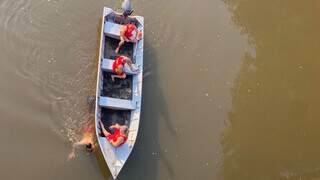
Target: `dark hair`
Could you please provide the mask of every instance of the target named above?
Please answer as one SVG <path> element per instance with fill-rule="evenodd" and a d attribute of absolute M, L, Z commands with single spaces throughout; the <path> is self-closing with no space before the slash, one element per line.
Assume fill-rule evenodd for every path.
<path fill-rule="evenodd" d="M 116 129 L 113 128 L 109 129 L 109 133 L 112 134 L 116 133 L 115 132 L 115 130 Z"/>
<path fill-rule="evenodd" d="M 87 151 L 92 152 L 93 151 L 93 147 L 91 143 L 85 145 Z"/>

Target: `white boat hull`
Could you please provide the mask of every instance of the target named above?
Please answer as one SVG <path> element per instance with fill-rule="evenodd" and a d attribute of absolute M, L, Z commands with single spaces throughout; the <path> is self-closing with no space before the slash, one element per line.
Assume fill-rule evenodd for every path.
<path fill-rule="evenodd" d="M 139 74 L 132 76 L 132 99 L 131 101 L 135 103 L 135 109 L 131 110 L 130 111 L 129 131 L 128 139 L 122 146 L 115 148 L 109 143 L 105 137 L 101 137 L 101 133 L 98 127 L 99 122 L 102 117 L 102 112 L 103 108 L 99 102 L 100 97 L 102 96 L 103 84 L 103 75 L 104 71 L 101 69 L 102 61 L 107 50 L 105 47 L 105 41 L 106 31 L 111 31 L 113 27 L 106 25 L 106 17 L 112 13 L 116 13 L 111 9 L 105 7 L 103 13 L 101 32 L 98 69 L 97 78 L 96 96 L 95 113 L 96 135 L 99 146 L 106 162 L 114 179 L 118 176 L 125 163 L 129 156 L 135 144 L 138 132 L 140 120 L 141 105 L 142 91 L 143 69 L 143 38 L 136 43 L 134 43 L 133 52 L 133 59 L 135 60 L 135 64 L 140 70 Z M 139 24 L 138 29 L 143 29 L 143 25 L 144 21 L 143 17 L 139 16 L 133 16 L 132 18 L 136 19 Z"/>

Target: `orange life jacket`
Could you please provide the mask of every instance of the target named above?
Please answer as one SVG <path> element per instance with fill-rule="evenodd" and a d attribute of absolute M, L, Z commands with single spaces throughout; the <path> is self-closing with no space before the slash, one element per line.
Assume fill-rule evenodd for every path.
<path fill-rule="evenodd" d="M 124 73 L 122 70 L 120 73 L 119 67 L 121 66 L 119 65 L 124 65 L 125 63 L 125 57 L 123 56 L 119 56 L 113 63 L 112 67 L 114 72 L 118 75 L 122 76 Z"/>
<path fill-rule="evenodd" d="M 120 132 L 120 128 L 114 128 L 115 132 L 113 134 L 109 134 L 107 137 L 108 140 L 111 141 L 115 142 L 117 141 L 119 137 L 123 137 L 124 139 L 123 141 L 119 146 L 123 145 L 126 141 L 128 137 L 124 135 L 123 136 Z"/>
<path fill-rule="evenodd" d="M 124 35 L 126 38 L 131 40 L 133 37 L 132 38 L 133 34 L 133 32 L 138 28 L 133 24 L 127 24 L 126 26 L 126 30 L 124 34 Z"/>

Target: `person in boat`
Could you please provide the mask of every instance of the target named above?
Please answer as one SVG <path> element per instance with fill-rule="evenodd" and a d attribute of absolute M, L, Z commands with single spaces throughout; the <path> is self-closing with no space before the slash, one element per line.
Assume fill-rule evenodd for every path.
<path fill-rule="evenodd" d="M 128 137 L 128 133 L 129 131 L 127 126 L 126 125 L 122 125 L 116 124 L 109 127 L 109 131 L 110 129 L 111 133 L 108 131 L 107 131 L 101 121 L 100 122 L 100 126 L 103 134 L 107 139 L 113 147 L 119 147 L 125 143 Z"/>
<path fill-rule="evenodd" d="M 120 41 L 117 48 L 116 48 L 115 52 L 118 53 L 121 46 L 126 42 L 138 42 L 142 37 L 142 30 L 138 30 L 136 26 L 132 23 L 129 23 L 121 27 L 120 32 Z"/>
<path fill-rule="evenodd" d="M 85 147 L 88 152 L 92 152 L 95 148 L 95 144 L 94 139 L 95 135 L 94 134 L 94 125 L 92 124 L 86 124 L 83 128 L 83 132 L 82 139 L 78 142 L 77 142 L 72 145 L 72 149 L 68 157 L 68 160 L 71 160 L 75 158 L 76 154 L 76 148 L 83 146 Z"/>
<path fill-rule="evenodd" d="M 115 74 L 111 75 L 112 81 L 115 81 L 115 78 L 122 78 L 122 79 L 126 78 L 126 72 L 130 72 L 132 74 L 136 74 L 140 71 L 139 70 L 138 68 L 134 66 L 131 59 L 125 56 L 118 56 L 113 63 L 112 68 Z"/>

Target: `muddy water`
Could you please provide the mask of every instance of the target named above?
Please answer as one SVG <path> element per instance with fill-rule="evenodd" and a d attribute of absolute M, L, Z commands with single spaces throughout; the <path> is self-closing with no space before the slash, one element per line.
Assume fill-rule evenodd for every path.
<path fill-rule="evenodd" d="M 160 1 L 140 1 L 132 0 L 136 13 L 145 16 L 145 57 L 143 107 L 141 118 L 140 132 L 136 146 L 118 179 L 174 180 L 215 179 L 317 179 L 319 172 L 317 153 L 319 148 L 316 141 L 319 134 L 317 130 L 319 113 L 316 108 L 319 102 L 317 69 L 320 65 L 318 61 L 319 39 L 317 35 L 319 24 L 317 11 L 320 6 L 317 1 L 306 1 L 286 0 L 278 3 L 268 2 L 229 0 L 210 0 L 194 1 L 190 0 Z M 86 102 L 86 96 L 94 94 L 100 16 L 104 5 L 118 9 L 122 3 L 118 0 L 93 1 L 81 0 L 1 0 L 0 5 L 0 111 L 1 115 L 0 128 L 0 140 L 2 144 L 0 152 L 0 179 L 109 179 L 109 173 L 104 165 L 100 154 L 90 155 L 80 151 L 76 160 L 70 162 L 66 160 L 72 142 L 77 140 L 81 135 L 79 129 L 83 123 L 92 120 L 93 116 Z"/>
<path fill-rule="evenodd" d="M 228 115 L 229 124 L 225 130 L 222 144 L 224 153 L 221 174 L 222 179 L 302 179 L 319 179 L 320 173 L 319 158 L 318 154 L 320 147 L 318 142 L 320 125 L 319 121 L 320 113 L 317 109 L 320 103 L 319 88 L 319 72 L 320 64 L 319 59 L 320 39 L 318 35 L 320 28 L 320 22 L 315 18 L 320 15 L 318 10 L 320 6 L 319 1 L 284 1 L 274 2 L 226 0 L 228 8 L 232 14 L 232 19 L 239 27 L 243 33 L 248 35 L 250 44 L 255 47 L 254 53 L 244 53 L 242 63 L 232 88 L 232 108 Z"/>

